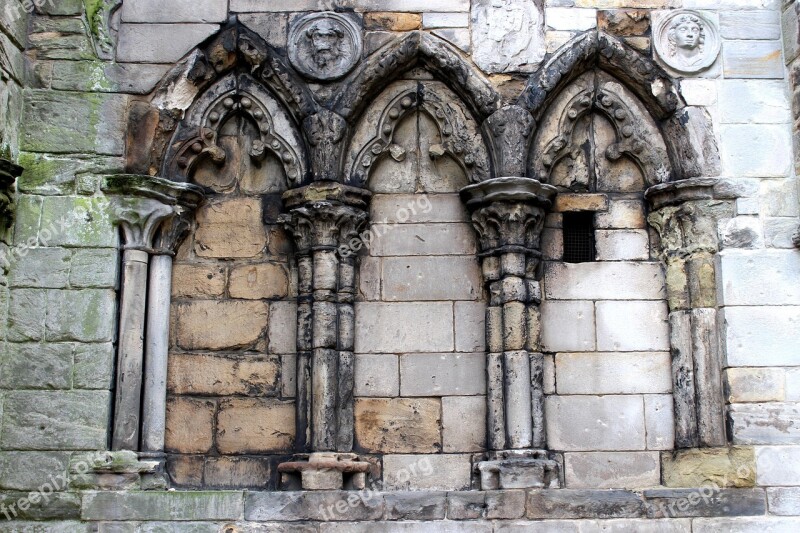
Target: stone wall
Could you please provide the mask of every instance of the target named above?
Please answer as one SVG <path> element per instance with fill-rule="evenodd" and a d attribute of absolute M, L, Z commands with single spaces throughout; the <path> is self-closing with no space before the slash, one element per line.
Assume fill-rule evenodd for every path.
<path fill-rule="evenodd" d="M 0 283 L 2 350 L 0 361 L 0 501 L 8 506 L 62 475 L 59 495 L 17 514 L 14 530 L 77 531 L 87 529 L 249 531 L 261 528 L 299 531 L 412 530 L 431 519 L 444 531 L 659 529 L 681 531 L 797 529 L 800 451 L 800 330 L 800 257 L 791 239 L 799 224 L 796 71 L 799 67 L 797 2 L 774 0 L 556 0 L 495 2 L 480 0 L 231 0 L 87 2 L 76 0 L 46 1 L 26 16 L 22 0 L 7 0 L 22 9 L 0 9 L 0 155 L 21 163 L 7 287 Z M 369 169 L 371 243 L 360 255 L 356 301 L 354 451 L 373 464 L 371 474 L 388 490 L 373 501 L 335 510 L 348 493 L 125 492 L 148 487 L 142 476 L 107 466 L 90 483 L 75 470 L 86 452 L 109 449 L 113 404 L 120 238 L 99 177 L 128 171 L 142 159 L 130 122 L 155 130 L 137 111 L 152 101 L 176 123 L 198 109 L 196 91 L 177 81 L 190 64 L 180 62 L 234 17 L 284 54 L 290 24 L 307 11 L 349 10 L 364 28 L 364 58 L 397 36 L 419 31 L 442 38 L 478 67 L 507 102 L 516 101 L 531 74 L 580 32 L 600 28 L 650 57 L 655 22 L 670 8 L 699 9 L 718 22 L 722 53 L 709 69 L 697 75 L 674 74 L 689 112 L 710 116 L 711 130 L 690 139 L 719 145 L 719 168 L 701 177 L 721 177 L 724 199 L 736 198 L 734 210 L 719 221 L 716 278 L 728 438 L 733 446 L 674 452 L 673 386 L 667 285 L 659 236 L 648 224 L 644 191 L 653 178 L 625 159 L 613 166 L 601 157 L 612 140 L 608 122 L 589 118 L 586 139 L 598 156 L 578 155 L 571 167 L 549 169 L 562 194 L 543 228 L 542 321 L 548 448 L 560 456 L 565 490 L 480 491 L 475 467 L 486 450 L 486 373 L 485 308 L 491 297 L 483 283 L 476 232 L 458 194 L 475 168 L 446 153 L 444 127 L 422 105 L 393 126 L 390 149 Z M 220 143 L 229 154 L 225 165 L 201 164 L 189 177 L 210 193 L 174 261 L 166 442 L 170 483 L 180 489 L 276 489 L 277 465 L 295 452 L 295 387 L 298 274 L 293 265 L 291 239 L 278 220 L 288 176 L 275 157 L 252 163 L 248 120 L 231 120 Z M 359 150 L 375 136 L 388 103 L 406 90 L 443 103 L 469 139 L 477 166 L 489 150 L 473 109 L 429 68 L 411 69 L 367 102 L 343 165 L 349 170 L 364 162 Z M 578 211 L 594 212 L 596 261 L 564 263 L 562 215 Z M 531 153 L 547 148 L 570 94 L 542 109 Z M 627 87 L 614 87 L 645 120 L 637 134 L 666 153 L 658 124 Z M 580 83 L 619 83 L 592 70 Z M 334 96 L 325 83 L 310 86 L 321 100 Z M 136 171 L 160 174 L 157 166 Z"/>

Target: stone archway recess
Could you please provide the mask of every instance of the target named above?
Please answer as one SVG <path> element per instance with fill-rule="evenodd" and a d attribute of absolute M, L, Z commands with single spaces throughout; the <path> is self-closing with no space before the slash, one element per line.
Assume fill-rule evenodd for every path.
<path fill-rule="evenodd" d="M 546 451 L 539 321 L 539 242 L 543 221 L 557 190 L 527 175 L 527 159 L 536 121 L 555 97 L 575 76 L 594 68 L 606 71 L 635 93 L 660 128 L 669 152 L 673 181 L 648 190 L 654 211 L 650 221 L 661 233 L 668 273 L 682 271 L 685 282 L 669 285 L 678 447 L 725 444 L 720 415 L 721 390 L 699 386 L 707 377 L 718 382 L 719 356 L 715 327 L 716 295 L 713 280 L 713 257 L 717 250 L 714 218 L 724 212 L 730 198 L 714 179 L 693 179 L 718 174 L 719 160 L 704 112 L 684 106 L 674 82 L 650 60 L 603 32 L 586 32 L 567 44 L 535 73 L 517 101 L 506 106 L 487 79 L 447 43 L 427 33 L 411 31 L 372 54 L 323 101 L 318 101 L 280 53 L 236 22 L 203 45 L 168 75 L 150 102 L 138 102 L 132 109 L 128 140 L 128 172 L 140 175 L 138 188 L 123 188 L 124 195 L 153 197 L 146 183 L 164 183 L 154 173 L 176 182 L 189 180 L 187 157 L 216 157 L 204 124 L 188 124 L 190 131 L 179 129 L 181 113 L 205 98 L 214 106 L 220 99 L 205 97 L 221 79 L 233 73 L 230 91 L 236 105 L 242 104 L 242 93 L 260 85 L 280 100 L 302 135 L 304 145 L 289 152 L 280 140 L 265 136 L 264 149 L 273 150 L 291 168 L 292 188 L 284 194 L 283 221 L 294 237 L 299 278 L 298 313 L 297 442 L 298 460 L 280 465 L 288 488 L 320 489 L 363 486 L 368 465 L 352 454 L 354 301 L 355 258 L 337 254 L 338 248 L 357 236 L 368 220 L 369 191 L 349 185 L 342 166 L 351 128 L 369 101 L 387 82 L 420 65 L 448 85 L 462 100 L 482 129 L 483 140 L 490 152 L 489 178 L 464 188 L 462 195 L 480 238 L 485 284 L 492 297 L 487 309 L 489 458 L 480 465 L 483 489 L 559 486 L 558 462 Z M 123 425 L 139 427 L 138 412 L 131 403 L 126 412 L 118 412 L 114 425 L 115 449 L 138 450 L 138 440 L 116 438 Z M 163 426 L 154 425 L 145 437 L 150 454 L 163 453 Z M 120 384 L 119 393 L 135 400 L 141 392 L 141 377 Z M 157 206 L 125 224 L 151 229 Z M 162 420 L 163 402 L 146 403 L 143 417 Z M 142 238 L 135 251 L 152 251 L 154 232 L 138 231 Z M 144 301 L 145 291 L 132 291 L 126 277 L 122 291 Z M 165 396 L 164 384 L 150 384 L 150 397 Z M 153 325 L 153 335 L 163 335 L 167 325 Z M 119 178 L 106 190 L 120 193 Z"/>

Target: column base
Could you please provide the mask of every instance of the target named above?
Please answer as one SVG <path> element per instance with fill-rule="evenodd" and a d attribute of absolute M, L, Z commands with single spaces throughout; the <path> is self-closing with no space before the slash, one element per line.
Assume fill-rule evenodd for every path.
<path fill-rule="evenodd" d="M 478 466 L 481 478 L 481 490 L 515 489 L 530 488 L 561 488 L 560 473 L 560 463 L 551 457 L 547 450 L 505 450 L 489 452 L 488 460 L 480 462 Z"/>
<path fill-rule="evenodd" d="M 370 463 L 360 460 L 356 454 L 331 452 L 318 452 L 309 454 L 297 455 L 291 461 L 279 464 L 278 469 L 281 475 L 280 486 L 281 490 L 363 490 L 366 485 L 366 475 L 370 468 Z"/>
<path fill-rule="evenodd" d="M 69 472 L 70 482 L 70 488 L 80 490 L 166 490 L 169 486 L 168 476 L 165 467 L 166 458 L 163 453 L 148 454 L 131 451 L 100 451 L 74 455 L 71 460 Z"/>

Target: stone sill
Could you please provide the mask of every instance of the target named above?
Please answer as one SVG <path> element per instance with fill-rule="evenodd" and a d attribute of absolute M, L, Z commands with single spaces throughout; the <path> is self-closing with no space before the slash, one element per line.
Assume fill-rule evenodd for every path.
<path fill-rule="evenodd" d="M 552 489 L 446 492 L 442 491 L 388 492 L 349 491 L 258 492 L 242 491 L 98 491 L 56 493 L 16 514 L 15 518 L 21 520 L 153 521 L 224 521 L 275 522 L 318 521 L 444 520 L 595 519 L 650 519 L 707 517 L 762 516 L 767 515 L 767 492 L 765 488 L 716 490 L 705 487 L 696 489 L 610 490 Z M 21 492 L 0 492 L 0 501 L 7 507 L 29 496 Z"/>

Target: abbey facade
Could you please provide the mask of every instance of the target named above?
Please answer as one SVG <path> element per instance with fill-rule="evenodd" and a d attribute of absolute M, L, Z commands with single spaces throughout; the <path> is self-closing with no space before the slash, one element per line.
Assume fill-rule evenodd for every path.
<path fill-rule="evenodd" d="M 639 531 L 799 531 L 800 517 L 800 206 L 796 174 L 800 168 L 800 3 L 781 0 L 4 0 L 0 16 L 0 530 L 40 532 Z"/>

